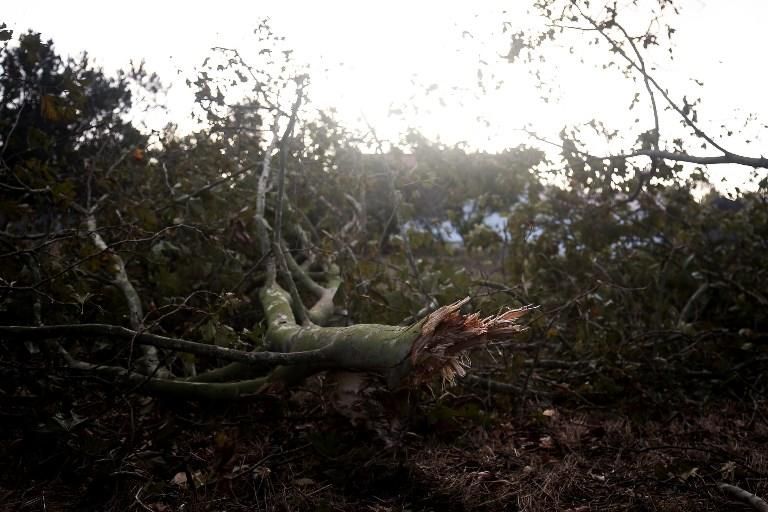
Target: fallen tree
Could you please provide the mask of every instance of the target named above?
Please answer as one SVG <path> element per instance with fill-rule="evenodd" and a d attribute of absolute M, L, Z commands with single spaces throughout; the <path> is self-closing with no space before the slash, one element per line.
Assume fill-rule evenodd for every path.
<path fill-rule="evenodd" d="M 109 224 L 126 226 L 125 217 L 132 208 L 119 203 L 121 186 L 127 197 L 142 196 L 157 197 L 157 188 L 144 188 L 141 178 L 126 184 L 114 171 L 127 164 L 144 164 L 144 149 L 131 150 L 118 143 L 113 162 L 106 163 L 100 151 L 92 157 L 73 140 L 71 159 L 80 165 L 82 172 L 68 177 L 69 167 L 62 169 L 60 178 L 69 179 L 73 189 L 59 190 L 55 186 L 31 184 L 25 175 L 31 163 L 25 160 L 3 160 L 6 194 L 17 201 L 29 194 L 40 216 L 60 212 L 66 228 L 47 226 L 43 232 L 30 235 L 33 218 L 9 223 L 6 240 L 13 240 L 4 261 L 18 261 L 35 270 L 31 283 L 5 280 L 2 293 L 12 297 L 26 296 L 34 301 L 34 325 L 1 325 L 0 335 L 64 361 L 71 369 L 109 376 L 149 392 L 193 399 L 230 399 L 293 385 L 321 371 L 363 372 L 381 377 L 390 390 L 414 387 L 437 378 L 449 383 L 466 374 L 470 352 L 491 342 L 508 341 L 523 329 L 517 321 L 528 309 L 516 309 L 485 317 L 460 313 L 468 298 L 438 308 L 428 293 L 429 304 L 408 326 L 365 324 L 328 326 L 336 308 L 334 299 L 343 281 L 333 255 L 312 270 L 308 268 L 317 255 L 285 193 L 288 170 L 307 79 L 302 73 L 278 77 L 281 84 L 290 85 L 295 98 L 288 108 L 279 104 L 280 95 L 262 88 L 271 82 L 257 79 L 254 88 L 261 118 L 253 120 L 268 139 L 238 140 L 248 153 L 221 163 L 231 169 L 217 172 L 192 192 L 183 193 L 171 184 L 174 178 L 164 162 L 161 169 L 170 199 L 151 206 L 150 219 L 166 216 L 174 222 L 147 236 L 132 239 L 115 237 Z M 257 282 L 261 319 L 266 328 L 260 340 L 245 344 L 238 333 L 226 341 L 215 333 L 203 341 L 155 332 L 165 319 L 179 313 L 181 307 L 160 315 L 152 299 L 141 296 L 147 280 L 136 284 L 127 247 L 154 241 L 148 257 L 162 258 L 165 250 L 175 252 L 178 247 L 167 241 L 180 229 L 201 232 L 201 228 L 178 220 L 199 199 L 216 192 L 229 193 L 253 183 L 257 187 L 241 211 L 250 210 L 249 226 L 242 231 L 243 253 L 253 253 L 254 264 L 241 278 Z M 128 327 L 107 322 L 52 323 L 43 313 L 64 302 L 56 284 L 79 274 L 94 283 L 75 295 L 83 310 L 92 298 L 114 289 L 123 304 L 110 306 L 121 316 L 127 312 Z M 86 339 L 109 345 L 113 354 L 123 354 L 123 363 L 89 361 Z M 77 244 L 80 256 L 61 268 L 51 250 L 62 251 L 66 242 Z M 9 134 L 23 137 L 33 122 L 19 109 L 17 122 Z M 49 60 L 37 64 L 52 71 L 73 72 L 74 62 L 64 66 L 52 53 Z M 49 119 L 39 129 L 47 128 L 67 113 L 42 99 Z M 366 213 L 351 195 L 357 211 L 342 233 L 364 225 Z M 226 123 L 243 122 L 231 118 L 239 107 L 220 104 Z M 410 276 L 418 279 L 418 269 L 408 246 Z M 41 47 L 40 39 L 28 35 L 21 45 Z M 214 120 L 216 104 L 201 103 Z M 221 139 L 223 145 L 211 153 L 225 153 L 229 140 Z M 210 92 L 210 85 L 202 77 L 198 87 Z M 104 85 L 122 92 L 124 84 L 108 84 Z M 158 168 L 155 164 L 149 170 L 157 181 Z M 304 222 L 306 228 L 317 232 L 312 222 Z M 172 368 L 181 356 L 184 366 Z M 12 52 L 5 57 L 11 63 L 16 58 Z M 390 192 L 396 196 L 393 182 L 389 182 Z M 337 208 L 325 199 L 331 212 Z M 17 142 L 12 136 L 4 146 Z M 239 53 L 223 50 L 239 59 Z M 230 338 L 235 331 L 222 330 Z M 231 215 L 229 203 L 223 213 Z M 30 87 L 35 80 L 30 69 Z M 198 373 L 201 362 L 207 370 Z M 213 137 L 214 129 L 204 135 Z"/>
<path fill-rule="evenodd" d="M 247 352 L 180 339 L 137 332 L 117 326 L 90 324 L 29 327 L 23 326 L 0 326 L 0 333 L 21 340 L 31 340 L 88 336 L 106 338 L 121 338 L 137 344 L 214 357 L 227 361 L 234 361 L 236 365 L 188 379 L 159 378 L 112 366 L 101 366 L 74 359 L 60 344 L 54 345 L 72 368 L 106 373 L 146 387 L 150 391 L 176 395 L 188 398 L 234 398 L 263 391 L 272 385 L 289 385 L 320 371 L 333 370 L 357 371 L 382 375 L 391 389 L 414 386 L 430 381 L 437 376 L 453 384 L 456 376 L 463 377 L 469 364 L 468 352 L 491 341 L 507 340 L 522 329 L 516 320 L 528 310 L 519 309 L 484 318 L 477 314 L 463 315 L 458 310 L 468 299 L 441 308 L 408 327 L 371 324 L 361 324 L 345 327 L 302 326 L 297 324 L 291 310 L 290 297 L 277 283 L 261 292 L 263 305 L 268 317 L 267 351 Z M 236 378 L 229 382 L 206 382 L 213 380 L 220 381 L 230 377 Z M 246 380 L 237 380 L 242 375 L 253 377 Z M 259 377 L 252 376 L 265 370 L 266 374 Z"/>

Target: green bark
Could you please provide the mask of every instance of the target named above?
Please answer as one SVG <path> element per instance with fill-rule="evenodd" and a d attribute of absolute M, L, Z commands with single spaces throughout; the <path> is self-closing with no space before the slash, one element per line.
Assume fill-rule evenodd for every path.
<path fill-rule="evenodd" d="M 293 318 L 289 294 L 278 285 L 261 289 L 260 298 L 266 314 L 268 325 L 267 338 L 269 345 L 269 350 L 277 352 L 290 352 L 323 349 L 324 361 L 320 361 L 316 364 L 297 365 L 291 369 L 292 373 L 309 374 L 328 369 L 339 369 L 380 373 L 386 376 L 388 382 L 394 386 L 408 371 L 410 365 L 409 358 L 414 343 L 422 334 L 421 328 L 422 322 L 406 327 L 375 324 L 359 324 L 347 327 L 299 326 Z M 288 370 L 281 369 L 282 374 Z"/>
<path fill-rule="evenodd" d="M 347 327 L 299 326 L 293 317 L 289 294 L 274 282 L 271 286 L 262 288 L 260 298 L 268 324 L 267 337 L 268 349 L 275 352 L 313 351 L 324 356 L 322 360 L 310 361 L 306 364 L 294 365 L 289 371 L 283 367 L 276 369 L 273 378 L 282 375 L 293 379 L 319 371 L 331 369 L 380 373 L 385 376 L 390 388 L 418 383 L 439 375 L 451 383 L 456 376 L 463 376 L 468 363 L 467 352 L 492 340 L 509 339 L 522 329 L 516 320 L 526 313 L 526 309 L 508 311 L 498 315 L 482 318 L 477 314 L 463 315 L 458 310 L 468 299 L 440 308 L 413 325 L 405 327 L 374 324 L 359 324 Z"/>

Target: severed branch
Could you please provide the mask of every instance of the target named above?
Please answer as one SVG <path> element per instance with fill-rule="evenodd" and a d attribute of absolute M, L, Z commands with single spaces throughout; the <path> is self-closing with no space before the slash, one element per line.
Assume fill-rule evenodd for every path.
<path fill-rule="evenodd" d="M 305 369 L 307 374 L 327 369 L 337 369 L 380 373 L 392 389 L 417 385 L 439 375 L 446 382 L 453 383 L 455 378 L 464 376 L 469 363 L 467 356 L 468 351 L 495 340 L 509 339 L 524 329 L 516 320 L 528 312 L 528 308 L 507 311 L 498 315 L 482 318 L 478 314 L 462 315 L 459 310 L 469 299 L 439 308 L 413 325 L 405 327 L 373 324 L 359 324 L 347 327 L 299 326 L 293 317 L 288 293 L 275 283 L 261 290 L 260 298 L 268 323 L 267 339 L 270 350 L 284 352 L 305 351 L 321 349 L 328 351 L 331 363 L 323 365 L 313 365 Z"/>
<path fill-rule="evenodd" d="M 285 251 L 286 262 L 291 273 L 301 286 L 312 293 L 317 299 L 315 303 L 308 311 L 309 319 L 314 323 L 320 325 L 324 325 L 333 313 L 335 308 L 333 300 L 341 284 L 341 280 L 338 267 L 333 264 L 327 273 L 327 286 L 322 286 L 315 281 L 295 260 L 289 251 Z"/>
<path fill-rule="evenodd" d="M 136 332 L 141 331 L 143 327 L 143 310 L 141 300 L 126 271 L 124 262 L 118 253 L 109 250 L 108 246 L 99 233 L 94 212 L 89 210 L 86 221 L 90 236 L 96 247 L 109 256 L 112 261 L 114 275 L 113 282 L 121 291 L 125 297 L 129 312 L 129 323 Z M 144 357 L 141 363 L 143 372 L 148 375 L 156 373 L 160 367 L 160 360 L 155 346 L 145 346 L 143 351 Z"/>
<path fill-rule="evenodd" d="M 279 365 L 285 365 L 315 363 L 323 363 L 328 360 L 324 352 L 317 350 L 308 353 L 296 352 L 290 354 L 278 352 L 248 352 L 229 348 L 213 344 L 208 344 L 143 332 L 139 332 L 120 326 L 105 324 L 66 324 L 64 325 L 30 326 L 0 326 L 0 333 L 9 337 L 28 340 L 37 339 L 48 339 L 66 337 L 80 337 L 124 339 L 146 347 L 156 347 L 223 359 L 229 361 L 244 363 L 258 367 L 268 368 Z"/>
<path fill-rule="evenodd" d="M 256 211 L 254 217 L 255 224 L 261 256 L 265 261 L 266 268 L 265 277 L 265 282 L 266 286 L 270 286 L 274 282 L 276 275 L 276 271 L 275 262 L 270 245 L 269 227 L 265 217 L 266 205 L 266 196 L 270 182 L 271 166 L 271 160 L 272 154 L 279 140 L 278 131 L 278 118 L 276 116 L 271 127 L 272 138 L 269 144 L 265 149 L 262 161 L 262 169 L 257 183 L 256 206 Z"/>
<path fill-rule="evenodd" d="M 309 316 L 299 294 L 286 262 L 285 252 L 282 242 L 282 232 L 283 206 L 285 194 L 285 180 L 287 157 L 287 146 L 288 140 L 292 133 L 296 122 L 297 116 L 303 97 L 303 85 L 299 83 L 296 99 L 291 109 L 290 118 L 280 141 L 280 164 L 278 176 L 277 204 L 275 210 L 275 216 L 272 245 L 274 254 L 278 267 L 288 286 L 292 299 L 297 321 L 303 325 L 309 324 Z"/>
<path fill-rule="evenodd" d="M 94 214 L 90 213 L 87 218 L 87 225 L 90 237 L 98 249 L 108 254 L 113 263 L 113 270 L 115 274 L 114 282 L 123 293 L 125 297 L 129 311 L 129 323 L 134 330 L 140 330 L 143 319 L 142 304 L 138 294 L 128 277 L 123 260 L 117 253 L 109 250 L 108 246 L 99 233 Z"/>
<path fill-rule="evenodd" d="M 282 246 L 281 231 L 286 156 L 285 145 L 293 129 L 303 96 L 303 88 L 299 86 L 296 100 L 292 108 L 288 124 L 281 138 L 279 134 L 279 121 L 283 113 L 277 106 L 271 105 L 275 112 L 270 130 L 271 139 L 264 151 L 261 164 L 262 169 L 257 183 L 256 202 L 256 210 L 254 218 L 261 258 L 265 265 L 264 280 L 263 287 L 272 287 L 275 283 L 278 262 L 289 283 L 289 287 L 293 292 L 293 300 L 302 323 L 307 319 L 304 308 L 287 267 Z M 272 155 L 280 143 L 280 169 L 278 199 L 278 205 L 275 210 L 276 224 L 279 229 L 275 230 L 273 243 L 270 234 L 270 227 L 266 218 L 267 193 L 271 185 Z M 200 382 L 217 382 L 233 378 L 241 378 L 251 375 L 253 369 L 243 362 L 235 361 L 227 366 L 209 371 L 193 379 Z"/>
<path fill-rule="evenodd" d="M 507 340 L 524 329 L 516 320 L 528 312 L 527 307 L 483 318 L 477 314 L 463 315 L 458 310 L 468 299 L 440 308 L 413 325 L 406 327 L 372 324 L 360 324 L 347 327 L 300 326 L 294 319 L 289 295 L 275 282 L 271 287 L 262 289 L 261 298 L 268 322 L 267 341 L 272 352 L 249 352 L 135 331 L 119 326 L 96 324 L 33 326 L 0 326 L 0 331 L 6 339 L 48 339 L 66 337 L 122 338 L 144 346 L 157 347 L 209 356 L 235 362 L 224 373 L 185 380 L 154 378 L 117 367 L 105 367 L 74 360 L 61 348 L 61 353 L 72 367 L 80 369 L 95 369 L 134 382 L 149 385 L 148 390 L 183 395 L 183 389 L 193 390 L 204 384 L 233 377 L 249 376 L 252 372 L 242 372 L 243 362 L 254 369 L 279 367 L 258 385 L 288 380 L 291 375 L 302 377 L 325 370 L 361 371 L 381 374 L 392 388 L 416 386 L 440 375 L 444 382 L 453 383 L 456 377 L 463 377 L 469 364 L 468 351 L 492 341 Z M 293 374 L 283 371 L 288 367 L 299 368 Z M 197 386 L 185 386 L 180 382 L 193 383 Z M 197 397 L 193 392 L 188 398 Z"/>
<path fill-rule="evenodd" d="M 151 377 L 116 366 L 110 366 L 98 365 L 74 359 L 64 348 L 57 344 L 59 352 L 71 368 L 81 370 L 103 374 L 117 379 L 121 379 L 152 393 L 186 399 L 209 400 L 233 400 L 244 396 L 261 393 L 268 383 L 268 377 L 264 377 L 232 382 L 200 382 Z"/>
<path fill-rule="evenodd" d="M 299 84 L 296 100 L 292 106 L 289 120 L 279 144 L 280 160 L 280 165 L 278 175 L 277 208 L 275 208 L 274 235 L 274 241 L 278 244 L 282 236 L 283 199 L 285 194 L 285 180 L 287 157 L 287 146 L 288 140 L 291 136 L 297 119 L 298 111 L 301 105 L 303 97 L 303 85 Z"/>

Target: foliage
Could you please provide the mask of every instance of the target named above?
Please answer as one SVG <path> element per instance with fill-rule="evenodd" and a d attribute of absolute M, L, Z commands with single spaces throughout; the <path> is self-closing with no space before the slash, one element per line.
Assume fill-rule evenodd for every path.
<path fill-rule="evenodd" d="M 692 192 L 706 186 L 705 178 L 678 179 L 680 168 L 654 157 L 650 175 L 623 157 L 599 158 L 587 154 L 577 132 L 563 132 L 561 186 L 552 183 L 553 164 L 538 147 L 519 146 L 494 155 L 434 143 L 414 132 L 386 154 L 375 134 L 352 134 L 332 116 L 301 102 L 308 78 L 279 47 L 282 40 L 261 25 L 264 62 L 248 63 L 234 50 L 219 49 L 189 84 L 196 92 L 200 130 L 180 136 L 171 125 L 153 142 L 126 120 L 135 88 L 156 89 L 158 80 L 140 67 L 112 78 L 90 65 L 87 58 L 62 60 L 38 34 L 26 34 L 3 52 L 0 112 L 0 325 L 110 324 L 215 347 L 195 354 L 161 350 L 161 368 L 179 383 L 208 384 L 230 370 L 238 375 L 234 396 L 262 392 L 277 372 L 290 385 L 307 377 L 301 365 L 258 376 L 209 356 L 224 352 L 269 357 L 299 339 L 299 350 L 324 345 L 323 334 L 358 332 L 366 342 L 393 331 L 421 337 L 430 320 L 449 311 L 455 323 L 482 330 L 506 307 L 539 306 L 529 314 L 525 338 L 497 340 L 472 360 L 476 374 L 459 384 L 499 391 L 491 398 L 433 404 L 411 423 L 423 449 L 421 434 L 456 438 L 456 428 L 491 432 L 493 446 L 501 452 L 509 434 L 501 418 L 515 414 L 525 419 L 524 450 L 541 448 L 536 471 L 556 453 L 565 458 L 584 439 L 606 448 L 615 440 L 633 446 L 631 433 L 606 419 L 592 429 L 556 418 L 553 406 L 609 405 L 631 417 L 668 413 L 670 406 L 735 396 L 757 402 L 764 397 L 768 331 L 768 212 L 764 189 L 728 200 L 714 192 L 698 200 Z M 92 342 L 82 333 L 50 343 L 0 343 L 2 368 L 36 368 L 27 376 L 20 370 L 4 371 L 0 395 L 60 397 L 46 429 L 67 433 L 55 441 L 80 447 L 78 439 L 66 437 L 85 420 L 76 413 L 68 376 L 101 374 L 112 380 L 134 375 L 129 390 L 152 391 L 153 376 L 136 373 L 141 332 L 128 343 L 102 335 Z M 391 446 L 399 439 L 412 398 L 431 399 L 417 390 L 406 401 L 363 378 L 330 372 L 310 382 L 308 403 L 330 389 L 332 407 Z M 196 469 L 190 458 L 179 468 L 163 461 L 174 482 L 214 484 L 236 449 L 226 433 L 217 432 L 214 468 Z M 355 326 L 346 332 L 284 323 L 316 294 L 335 293 L 341 279 L 336 305 L 324 319 L 329 326 Z M 341 450 L 335 430 L 312 432 L 309 443 L 325 458 L 336 458 Z M 679 480 L 693 475 L 686 461 L 659 461 L 656 469 Z M 530 468 L 515 477 L 518 491 L 553 484 Z M 280 415 L 264 413 L 291 443 L 296 441 Z M 261 178 L 267 168 L 284 180 L 284 197 L 277 178 L 269 188 Z M 450 454 L 428 460 L 451 475 Z M 658 132 L 638 138 L 638 144 L 658 149 Z M 461 306 L 491 313 L 489 318 L 459 315 Z M 122 264 L 138 304 L 117 277 Z M 117 391 L 89 388 L 104 404 Z M 527 400 L 547 402 L 546 415 L 536 407 L 526 415 Z M 468 361 L 451 356 L 454 373 L 461 376 Z M 290 332 L 279 347 L 268 335 L 279 329 Z M 701 429 L 712 437 L 723 428 L 713 419 Z M 346 359 L 359 371 L 370 351 Z M 140 421 L 150 421 L 159 410 L 141 406 Z M 420 359 L 406 347 L 396 354 L 398 361 Z M 253 469 L 253 480 L 267 481 L 261 461 Z M 563 429 L 556 441 L 548 434 L 550 424 Z M 294 295 L 274 293 L 276 281 Z M 417 476 L 425 467 L 408 460 Z M 500 472 L 510 469 L 493 456 Z M 575 485 L 566 491 L 581 500 Z M 285 266 L 275 257 L 285 250 Z"/>
<path fill-rule="evenodd" d="M 744 195 L 731 203 L 715 195 L 696 202 L 685 184 L 658 180 L 642 187 L 634 199 L 621 199 L 630 189 L 612 179 L 619 167 L 586 160 L 564 146 L 570 186 L 564 189 L 547 183 L 542 152 L 523 146 L 493 155 L 433 144 L 414 132 L 407 137 L 408 150 L 365 155 L 329 113 L 319 112 L 313 119 L 305 108 L 306 121 L 290 142 L 286 171 L 285 236 L 300 262 L 315 273 L 338 263 L 344 280 L 336 323 L 365 322 L 398 323 L 430 307 L 470 294 L 476 307 L 492 311 L 503 306 L 543 305 L 528 335 L 550 356 L 633 368 L 664 358 L 664 365 L 694 365 L 710 371 L 761 360 L 765 317 L 765 199 L 759 194 Z M 3 208 L 5 253 L 2 260 L 4 323 L 123 323 L 127 313 L 120 291 L 111 285 L 111 260 L 84 235 L 86 212 L 95 211 L 103 238 L 125 261 L 126 269 L 146 308 L 143 325 L 155 332 L 245 348 L 260 343 L 264 328 L 255 293 L 264 274 L 254 210 L 267 133 L 265 122 L 273 122 L 280 80 L 252 84 L 253 99 L 238 98 L 230 105 L 221 73 L 235 74 L 246 84 L 253 68 L 230 50 L 221 50 L 229 66 L 203 69 L 195 83 L 201 108 L 217 119 L 212 127 L 180 138 L 170 126 L 149 149 L 144 136 L 122 119 L 131 105 L 130 85 L 150 80 L 142 69 L 113 79 L 90 67 L 86 58 L 63 62 L 39 35 L 29 33 L 4 54 L 3 97 Z M 699 351 L 676 352 L 682 344 L 701 341 Z M 255 115 L 245 120 L 242 101 L 249 101 Z M 196 360 L 186 356 L 171 364 L 181 367 Z M 275 215 L 272 189 L 266 216 Z M 265 45 L 278 40 L 266 28 Z M 214 82 L 216 102 L 208 101 Z M 511 375 L 523 375 L 514 364 Z"/>

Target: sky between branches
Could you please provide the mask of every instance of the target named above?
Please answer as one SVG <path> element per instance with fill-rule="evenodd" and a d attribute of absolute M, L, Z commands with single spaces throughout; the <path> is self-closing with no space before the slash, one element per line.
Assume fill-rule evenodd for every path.
<path fill-rule="evenodd" d="M 605 49 L 583 50 L 587 65 L 566 54 L 550 54 L 545 70 L 555 91 L 546 103 L 523 66 L 508 64 L 502 57 L 509 48 L 508 35 L 500 33 L 503 20 L 519 26 L 540 22 L 525 13 L 530 2 L 492 0 L 474 4 L 466 1 L 392 0 L 388 2 L 284 0 L 276 2 L 164 2 L 137 0 L 129 4 L 88 1 L 27 0 L 4 4 L 2 18 L 16 32 L 33 29 L 52 39 L 61 53 L 73 55 L 85 50 L 108 71 L 127 67 L 129 60 L 145 60 L 150 71 L 156 71 L 171 88 L 167 98 L 169 110 L 141 117 L 152 128 L 160 128 L 171 120 L 186 128 L 193 98 L 183 83 L 214 46 L 238 47 L 246 58 L 259 52 L 252 32 L 262 18 L 269 16 L 274 33 L 285 35 L 297 61 L 312 66 L 311 97 L 315 106 L 336 109 L 338 119 L 351 128 L 374 125 L 380 137 L 395 141 L 409 128 L 416 128 L 431 138 L 451 144 L 462 141 L 470 147 L 493 151 L 531 141 L 521 128 L 527 127 L 554 141 L 563 126 L 601 119 L 610 127 L 635 133 L 652 127 L 649 111 L 643 104 L 628 112 L 632 91 L 629 83 L 614 70 L 603 71 L 592 65 L 605 61 Z M 681 14 L 676 20 L 675 61 L 649 55 L 658 66 L 655 75 L 677 99 L 697 93 L 704 99 L 699 114 L 702 126 L 718 136 L 726 122 L 737 134 L 725 140 L 729 149 L 749 155 L 764 154 L 768 120 L 768 102 L 765 95 L 766 68 L 761 63 L 768 46 L 764 41 L 764 20 L 768 18 L 768 3 L 764 0 L 680 0 Z M 742 183 L 750 171 L 732 166 L 712 169 L 713 180 L 732 175 L 731 185 Z M 478 70 L 482 70 L 486 91 L 477 88 Z M 756 120 L 743 127 L 749 114 L 755 114 Z M 692 78 L 705 84 L 695 88 Z M 438 87 L 425 94 L 432 84 Z"/>

